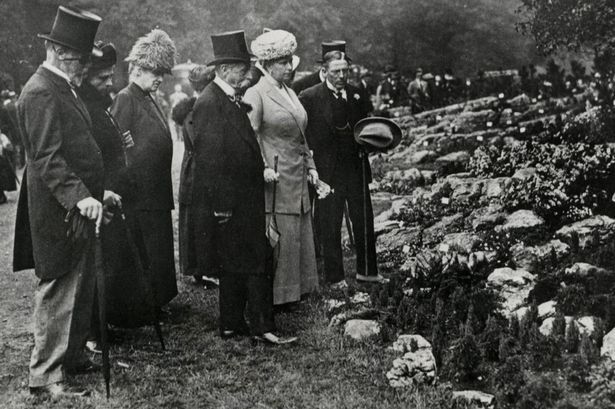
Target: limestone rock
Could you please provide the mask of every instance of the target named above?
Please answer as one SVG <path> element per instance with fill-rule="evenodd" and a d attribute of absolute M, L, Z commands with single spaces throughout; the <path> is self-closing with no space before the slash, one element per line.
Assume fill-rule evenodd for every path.
<path fill-rule="evenodd" d="M 471 157 L 469 153 L 465 151 L 460 151 L 447 154 L 435 160 L 435 164 L 439 171 L 443 174 L 449 174 L 465 170 L 469 162 Z"/>
<path fill-rule="evenodd" d="M 448 249 L 454 248 L 466 254 L 471 253 L 474 248 L 480 243 L 480 238 L 476 235 L 472 233 L 466 232 L 459 233 L 453 233 L 445 235 L 440 245 L 440 246 L 444 246 Z"/>
<path fill-rule="evenodd" d="M 512 179 L 507 177 L 501 177 L 497 178 L 486 179 L 484 182 L 484 191 L 483 195 L 488 199 L 500 199 L 503 195 L 505 191 L 507 191 L 511 184 Z"/>
<path fill-rule="evenodd" d="M 615 327 L 603 337 L 603 341 L 601 349 L 601 355 L 609 357 L 611 360 L 615 360 Z"/>
<path fill-rule="evenodd" d="M 586 316 L 575 319 L 570 316 L 565 316 L 566 326 L 566 330 L 572 321 L 574 321 L 581 335 L 586 335 L 590 336 L 594 333 L 596 322 L 596 318 L 591 316 Z M 552 334 L 553 328 L 553 322 L 555 318 L 551 317 L 544 320 L 539 330 L 543 335 L 547 336 Z"/>
<path fill-rule="evenodd" d="M 458 230 L 463 223 L 463 215 L 459 213 L 454 215 L 444 217 L 438 222 L 423 231 L 423 242 L 429 244 L 436 244 L 441 241 L 443 237 L 456 229 Z"/>
<path fill-rule="evenodd" d="M 523 168 L 518 170 L 513 174 L 512 178 L 515 179 L 522 180 L 526 180 L 530 179 L 536 175 L 536 168 L 532 167 L 527 167 L 529 168 Z"/>
<path fill-rule="evenodd" d="M 521 287 L 534 282 L 536 276 L 522 269 L 516 270 L 507 267 L 495 269 L 488 277 L 487 280 L 491 285 L 498 287 L 508 286 L 514 286 Z"/>
<path fill-rule="evenodd" d="M 556 307 L 557 303 L 556 302 L 552 300 L 538 305 L 538 317 L 542 319 L 545 319 L 554 316 L 556 313 Z"/>
<path fill-rule="evenodd" d="M 518 210 L 508 216 L 504 225 L 502 225 L 502 230 L 506 232 L 520 232 L 540 228 L 545 225 L 545 221 L 534 212 L 529 210 Z"/>
<path fill-rule="evenodd" d="M 490 109 L 484 109 L 486 110 L 474 111 L 466 111 L 457 116 L 451 125 L 454 127 L 456 133 L 470 133 L 479 130 L 486 129 L 488 121 L 494 122 L 497 118 L 496 112 Z"/>
<path fill-rule="evenodd" d="M 437 156 L 435 152 L 430 150 L 420 150 L 422 151 L 415 152 L 410 158 L 410 162 L 414 164 L 422 164 L 428 162 L 432 162 L 436 157 Z"/>
<path fill-rule="evenodd" d="M 548 336 L 552 334 L 553 330 L 553 325 L 554 319 L 555 318 L 552 317 L 545 319 L 539 329 L 539 330 L 544 336 Z M 566 327 L 567 328 L 573 320 L 573 317 L 567 316 L 565 317 Z"/>
<path fill-rule="evenodd" d="M 570 267 L 565 269 L 565 274 L 567 275 L 576 276 L 582 278 L 593 276 L 597 274 L 603 273 L 608 274 L 608 270 L 600 268 L 590 264 L 581 262 L 577 262 Z"/>
<path fill-rule="evenodd" d="M 516 244 L 511 247 L 512 259 L 516 266 L 532 273 L 537 273 L 541 264 L 549 261 L 553 253 L 559 261 L 570 253 L 570 246 L 558 240 L 552 240 L 549 242 L 540 246 L 529 246 L 527 247 L 521 243 Z"/>
<path fill-rule="evenodd" d="M 611 240 L 615 237 L 615 220 L 607 216 L 601 215 L 597 215 L 586 219 L 582 220 L 563 227 L 555 233 L 555 237 L 567 243 L 570 243 L 574 234 L 576 234 L 579 240 L 579 247 L 583 249 L 598 243 L 594 243 L 594 236 L 599 240 L 599 244 L 603 244 Z"/>
<path fill-rule="evenodd" d="M 480 391 L 472 390 L 468 390 L 464 391 L 457 391 L 453 392 L 453 396 L 455 400 L 461 400 L 473 405 L 472 408 L 483 409 L 493 409 L 495 406 L 495 396 L 490 394 L 485 393 Z"/>
<path fill-rule="evenodd" d="M 517 110 L 525 110 L 531 103 L 531 98 L 524 93 L 513 98 L 508 101 L 509 105 Z"/>
<path fill-rule="evenodd" d="M 405 334 L 399 336 L 392 346 L 393 350 L 404 354 L 408 352 L 412 352 L 411 345 L 415 342 L 418 349 L 432 349 L 431 345 L 423 336 L 419 335 L 411 335 Z"/>
<path fill-rule="evenodd" d="M 471 222 L 472 228 L 476 231 L 490 230 L 497 225 L 505 221 L 506 215 L 501 205 L 490 205 L 487 207 L 479 208 L 475 210 L 470 214 L 469 219 Z"/>
<path fill-rule="evenodd" d="M 377 251 L 379 252 L 388 250 L 391 251 L 401 248 L 405 245 L 409 245 L 418 242 L 421 232 L 421 227 L 412 227 L 410 228 L 397 228 L 387 233 L 378 236 L 377 241 Z"/>
<path fill-rule="evenodd" d="M 354 319 L 346 322 L 344 331 L 344 335 L 358 341 L 367 339 L 375 336 L 380 333 L 380 325 L 376 321 L 368 320 Z"/>

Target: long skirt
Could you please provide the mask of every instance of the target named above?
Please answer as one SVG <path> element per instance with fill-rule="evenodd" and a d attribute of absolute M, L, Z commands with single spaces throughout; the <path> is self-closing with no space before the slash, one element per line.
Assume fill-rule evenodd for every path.
<path fill-rule="evenodd" d="M 318 280 L 312 224 L 310 213 L 307 212 L 301 215 L 293 215 L 275 214 L 279 233 L 279 255 L 273 281 L 273 304 L 277 305 L 299 301 L 302 295 L 318 290 Z M 272 216 L 267 214 L 267 224 Z"/>
<path fill-rule="evenodd" d="M 137 210 L 136 215 L 138 226 L 142 235 L 150 274 L 155 304 L 160 307 L 165 305 L 178 294 L 174 256 L 174 250 L 172 220 L 170 210 L 153 211 Z"/>

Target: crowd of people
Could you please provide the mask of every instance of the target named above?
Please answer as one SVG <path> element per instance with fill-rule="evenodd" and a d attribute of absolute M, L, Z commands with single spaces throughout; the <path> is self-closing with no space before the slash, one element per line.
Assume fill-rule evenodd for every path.
<path fill-rule="evenodd" d="M 225 340 L 248 336 L 256 343 L 279 345 L 295 342 L 298 338 L 277 336 L 275 312 L 290 309 L 324 284 L 338 289 L 347 286 L 342 255 L 341 231 L 344 214 L 358 255 L 354 279 L 367 283 L 385 282 L 377 269 L 372 209 L 368 186 L 371 178 L 367 150 L 387 150 L 400 142 L 402 130 L 389 119 L 368 117 L 373 107 L 365 90 L 349 85 L 350 65 L 345 41 L 323 42 L 321 64 L 314 81 L 297 93 L 298 82 L 292 82 L 298 65 L 296 37 L 285 30 L 266 30 L 247 46 L 243 30 L 211 35 L 214 59 L 191 70 L 189 78 L 196 95 L 189 99 L 179 87 L 174 94 L 172 117 L 185 147 L 179 183 L 179 244 L 181 273 L 219 288 L 219 336 Z M 24 146 L 26 163 L 17 207 L 13 270 L 34 269 L 39 280 L 34 297 L 34 343 L 29 366 L 30 393 L 83 397 L 88 391 L 69 385 L 66 375 L 100 370 L 85 351 L 98 352 L 107 324 L 137 326 L 163 321 L 170 301 L 178 294 L 175 266 L 172 214 L 174 207 L 171 166 L 174 146 L 169 120 L 155 94 L 176 63 L 176 46 L 166 32 L 156 28 L 136 41 L 125 61 L 129 63 L 129 85 L 112 95 L 114 70 L 119 57 L 113 44 L 95 40 L 102 18 L 86 11 L 60 5 L 51 32 L 38 35 L 44 41 L 46 59 L 24 86 L 14 109 L 15 145 Z M 322 256 L 325 283 L 319 283 L 316 255 Z"/>

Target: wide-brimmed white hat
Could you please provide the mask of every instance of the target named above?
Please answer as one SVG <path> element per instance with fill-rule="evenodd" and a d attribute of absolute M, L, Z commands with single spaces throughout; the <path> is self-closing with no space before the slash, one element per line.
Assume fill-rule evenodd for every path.
<path fill-rule="evenodd" d="M 271 30 L 265 32 L 252 41 L 251 46 L 251 50 L 257 59 L 267 61 L 289 56 L 293 55 L 297 47 L 296 37 L 290 32 L 283 30 Z"/>

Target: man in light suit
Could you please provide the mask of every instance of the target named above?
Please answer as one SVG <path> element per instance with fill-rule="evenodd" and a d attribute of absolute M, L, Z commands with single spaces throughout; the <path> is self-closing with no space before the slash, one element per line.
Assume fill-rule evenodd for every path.
<path fill-rule="evenodd" d="M 104 170 L 101 152 L 92 134 L 92 124 L 86 108 L 73 89 L 81 84 L 84 68 L 92 54 L 101 56 L 101 51 L 93 47 L 95 34 L 101 19 L 92 13 L 60 6 L 51 33 L 38 36 L 45 39 L 46 60 L 26 84 L 18 102 L 18 121 L 23 136 L 27 159 L 25 182 L 21 189 L 17 214 L 14 255 L 14 271 L 32 268 L 40 280 L 36 290 L 34 313 L 34 345 L 30 362 L 29 384 L 31 393 L 58 396 L 84 396 L 87 391 L 69 386 L 65 381 L 65 372 L 76 373 L 98 369 L 84 354 L 85 341 L 89 330 L 95 283 L 93 260 L 94 222 L 86 222 L 85 236 L 67 237 L 68 225 L 64 219 L 76 220 L 83 218 L 101 223 L 104 205 L 119 205 L 119 196 L 104 190 Z"/>

